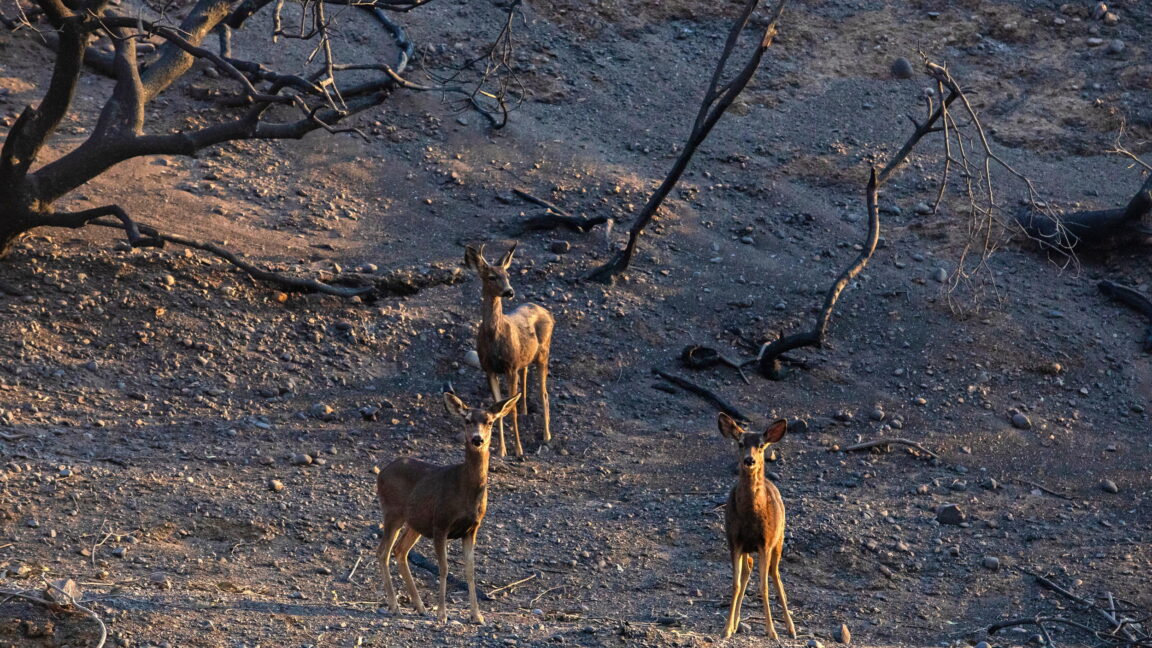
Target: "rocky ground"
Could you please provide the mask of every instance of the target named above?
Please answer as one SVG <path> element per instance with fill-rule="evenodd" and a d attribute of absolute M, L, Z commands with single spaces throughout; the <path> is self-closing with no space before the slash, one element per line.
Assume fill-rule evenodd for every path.
<path fill-rule="evenodd" d="M 299 142 L 231 144 L 198 159 L 149 158 L 123 164 L 70 199 L 75 209 L 113 202 L 163 230 L 220 242 L 285 272 L 326 273 L 338 267 L 425 274 L 458 267 L 465 243 L 486 242 L 492 256 L 519 239 L 513 279 L 519 298 L 543 304 L 558 320 L 552 364 L 553 445 L 538 450 L 539 415 L 526 420 L 528 460 L 494 460 L 489 513 L 480 535 L 478 570 L 488 625 L 468 625 L 464 592 L 452 592 L 449 625 L 380 608 L 374 469 L 401 455 L 448 463 L 462 456 L 438 393 L 447 379 L 470 404 L 486 400 L 483 375 L 465 362 L 479 317 L 479 284 L 469 273 L 411 296 L 368 302 L 280 294 L 212 258 L 180 249 L 128 250 L 105 231 L 42 231 L 26 238 L 0 267 L 0 280 L 25 296 L 1 296 L 0 430 L 14 440 L 0 440 L 0 588 L 31 591 L 45 578 L 74 578 L 118 646 L 762 646 L 760 596 L 750 593 L 743 608 L 751 631 L 720 641 L 730 579 L 720 507 L 734 479 L 734 448 L 717 433 L 712 407 L 652 377 L 653 366 L 679 373 L 724 395 L 763 425 L 778 415 L 801 421 L 777 447 L 769 467 L 789 510 L 783 576 L 801 638 L 785 645 L 837 641 L 844 624 L 857 645 L 1025 645 L 1036 628 L 983 633 L 992 622 L 1044 612 L 1092 619 L 1033 579 L 1034 571 L 1095 602 L 1109 593 L 1148 615 L 1152 366 L 1139 347 L 1144 321 L 1096 293 L 1102 277 L 1148 291 L 1147 246 L 1087 254 L 1063 268 L 1020 239 L 1005 241 L 969 281 L 953 282 L 967 235 L 966 201 L 954 176 L 938 213 L 920 213 L 940 182 L 943 146 L 927 140 L 882 193 L 882 247 L 836 310 L 829 348 L 795 353 L 807 363 L 777 383 L 722 367 L 693 373 L 675 361 L 685 344 L 706 344 L 747 359 L 765 337 L 809 326 L 831 279 L 858 254 L 867 167 L 890 156 L 911 132 L 905 113 L 920 114 L 927 77 L 893 79 L 889 65 L 899 56 L 945 62 L 974 98 L 995 149 L 1063 209 L 1123 205 L 1143 179 L 1129 158 L 1108 154 L 1123 119 L 1127 147 L 1143 154 L 1152 131 L 1146 9 L 1132 0 L 1093 16 L 1094 3 L 858 1 L 792 5 L 752 87 L 722 121 L 645 237 L 633 270 L 613 288 L 578 281 L 607 255 L 677 154 L 736 3 L 561 2 L 525 4 L 516 65 L 529 97 L 501 132 L 427 94 L 401 93 L 357 122 L 370 140 L 316 133 Z M 433 66 L 479 51 L 501 25 L 501 6 L 437 1 L 402 17 Z M 94 622 L 0 597 L 0 646 L 94 646 Z M 51 58 L 25 36 L 0 34 L 0 106 L 6 125 L 42 92 Z M 621 222 L 609 233 L 511 232 L 538 209 L 511 193 L 519 188 L 581 214 L 609 214 Z M 90 130 L 105 82 L 93 78 L 81 88 L 83 109 L 52 144 L 63 151 Z M 215 82 L 198 68 L 166 97 L 165 112 L 216 110 L 186 90 Z M 847 445 L 893 435 L 921 443 L 938 459 L 894 445 L 889 452 L 844 453 Z M 1000 200 L 1014 210 L 1024 188 L 998 171 Z M 415 569 L 426 603 L 434 600 L 434 576 Z M 1091 637 L 1055 628 L 1060 644 L 1088 644 Z"/>

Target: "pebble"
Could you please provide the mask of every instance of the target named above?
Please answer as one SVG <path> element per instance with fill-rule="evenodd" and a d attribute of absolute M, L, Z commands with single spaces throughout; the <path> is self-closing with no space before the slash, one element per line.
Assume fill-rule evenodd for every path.
<path fill-rule="evenodd" d="M 379 407 L 373 406 L 364 406 L 359 409 L 359 413 L 365 421 L 374 421 L 378 420 L 379 412 L 381 411 Z"/>
<path fill-rule="evenodd" d="M 1106 49 L 1107 54 L 1117 55 L 1122 53 L 1125 49 L 1125 44 L 1123 40 L 1117 39 L 1112 39 L 1109 43 Z"/>
<path fill-rule="evenodd" d="M 1011 417 L 1011 424 L 1018 429 L 1027 430 L 1032 428 L 1032 424 L 1029 418 L 1022 413 L 1016 412 Z"/>
<path fill-rule="evenodd" d="M 840 643 L 847 645 L 851 643 L 851 634 L 847 625 L 842 623 L 839 630 L 838 636 Z"/>
<path fill-rule="evenodd" d="M 932 213 L 932 206 L 925 202 L 921 202 L 916 204 L 914 208 L 914 212 L 919 215 L 927 215 Z"/>
<path fill-rule="evenodd" d="M 283 491 L 285 487 L 282 481 L 277 479 L 271 479 L 268 484 L 271 491 L 278 492 Z"/>
<path fill-rule="evenodd" d="M 905 57 L 899 57 L 894 60 L 890 67 L 891 74 L 896 78 L 901 79 L 908 79 L 912 77 L 914 73 L 912 64 Z"/>
<path fill-rule="evenodd" d="M 991 648 L 990 644 L 988 642 L 984 641 L 980 641 L 973 647 L 976 648 Z"/>
<path fill-rule="evenodd" d="M 379 269 L 376 264 L 367 263 L 369 264 L 364 264 L 358 267 L 358 272 L 366 274 L 373 274 L 377 273 Z"/>
<path fill-rule="evenodd" d="M 998 557 L 992 556 L 985 556 L 981 563 L 983 567 L 992 571 L 997 571 L 1000 566 L 1000 561 Z"/>
<path fill-rule="evenodd" d="M 318 419 L 323 419 L 331 416 L 334 411 L 330 406 L 324 403 L 319 403 L 319 402 L 312 405 L 309 410 L 309 415 Z"/>
<path fill-rule="evenodd" d="M 1090 47 L 1098 47 L 1104 44 L 1104 40 L 1100 38 L 1096 37 L 1086 39 L 1086 44 Z"/>
<path fill-rule="evenodd" d="M 932 277 L 934 280 L 940 283 L 944 283 L 947 279 L 948 275 L 947 270 L 942 267 L 939 267 L 934 270 Z"/>
<path fill-rule="evenodd" d="M 753 245 L 755 242 L 754 237 L 745 235 L 747 236 L 741 236 L 740 241 L 747 245 Z"/>
<path fill-rule="evenodd" d="M 752 632 L 751 626 L 744 622 L 739 622 L 739 632 L 743 634 L 751 634 Z"/>
<path fill-rule="evenodd" d="M 117 547 L 112 550 L 112 555 L 117 558 L 121 558 L 125 557 L 127 551 L 125 547 Z"/>
<path fill-rule="evenodd" d="M 1105 479 L 1100 482 L 1100 488 L 1106 492 L 1115 494 L 1119 492 L 1119 488 L 1117 484 L 1113 481 L 1109 479 Z"/>
<path fill-rule="evenodd" d="M 481 368 L 481 365 L 477 350 L 470 350 L 465 354 L 464 361 L 465 363 L 476 368 Z"/>
<path fill-rule="evenodd" d="M 877 407 L 870 412 L 869 416 L 871 420 L 879 422 L 884 420 L 885 416 L 883 409 Z"/>
<path fill-rule="evenodd" d="M 806 648 L 825 648 L 822 642 L 816 639 L 809 639 L 806 643 Z"/>
<path fill-rule="evenodd" d="M 989 478 L 982 483 L 982 487 L 987 490 L 996 490 L 1001 487 L 1000 483 L 994 478 Z"/>
<path fill-rule="evenodd" d="M 28 527 L 33 528 L 37 528 L 41 525 L 38 520 L 34 518 L 28 518 L 25 523 Z"/>
<path fill-rule="evenodd" d="M 960 525 L 966 521 L 967 517 L 957 504 L 942 504 L 937 509 L 936 514 L 936 518 L 939 523 L 943 525 Z"/>
<path fill-rule="evenodd" d="M 563 254 L 569 252 L 571 248 L 570 242 L 565 240 L 553 240 L 550 245 L 550 251 L 555 254 Z"/>
<path fill-rule="evenodd" d="M 298 453 L 291 456 L 290 461 L 291 465 L 308 465 L 312 463 L 313 459 L 310 455 L 302 453 Z"/>

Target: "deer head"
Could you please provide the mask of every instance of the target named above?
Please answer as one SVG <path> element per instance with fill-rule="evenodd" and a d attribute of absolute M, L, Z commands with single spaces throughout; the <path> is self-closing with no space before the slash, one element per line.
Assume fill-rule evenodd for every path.
<path fill-rule="evenodd" d="M 484 293 L 509 299 L 514 298 L 515 293 L 510 283 L 508 272 L 517 244 L 514 243 L 510 249 L 504 254 L 496 264 L 491 264 L 483 257 L 483 244 L 478 248 L 466 246 L 465 257 L 464 261 L 466 266 L 473 269 L 483 282 Z"/>
<path fill-rule="evenodd" d="M 722 435 L 737 442 L 741 457 L 741 471 L 753 471 L 763 468 L 764 452 L 771 444 L 781 441 L 787 430 L 787 421 L 783 419 L 775 420 L 762 434 L 749 433 L 739 426 L 733 418 L 724 413 L 720 413 L 718 419 L 719 430 Z"/>

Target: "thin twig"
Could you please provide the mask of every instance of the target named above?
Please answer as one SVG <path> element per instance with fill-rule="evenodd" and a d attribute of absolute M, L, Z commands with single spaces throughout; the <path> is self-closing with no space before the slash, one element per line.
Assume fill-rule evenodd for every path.
<path fill-rule="evenodd" d="M 902 438 L 883 438 L 881 439 L 865 442 L 842 448 L 843 452 L 859 451 L 893 444 L 906 446 L 928 455 L 935 459 L 940 457 L 937 454 L 917 442 Z"/>
<path fill-rule="evenodd" d="M 520 585 L 533 580 L 539 575 L 534 573 L 529 576 L 497 588 L 490 590 L 487 595 L 491 597 L 500 592 L 514 588 Z"/>
<path fill-rule="evenodd" d="M 358 568 L 361 563 L 363 557 L 362 555 L 358 555 L 356 562 L 347 576 L 345 580 L 348 582 L 355 583 L 352 579 Z"/>
<path fill-rule="evenodd" d="M 1043 492 L 1056 497 L 1067 500 L 1072 500 L 1073 498 L 1065 494 L 1055 491 L 1035 482 L 1013 476 L 1007 476 L 1004 481 L 1012 481 L 1033 487 Z"/>

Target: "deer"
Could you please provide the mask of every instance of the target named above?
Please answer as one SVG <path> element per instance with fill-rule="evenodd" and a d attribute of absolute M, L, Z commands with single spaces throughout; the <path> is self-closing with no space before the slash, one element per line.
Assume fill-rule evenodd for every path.
<path fill-rule="evenodd" d="M 522 394 L 519 407 L 521 413 L 527 414 L 527 386 L 529 365 L 535 364 L 538 373 L 543 419 L 543 443 L 551 441 L 549 396 L 547 385 L 549 360 L 554 320 L 551 314 L 542 306 L 527 302 L 506 315 L 503 311 L 503 299 L 512 299 L 516 295 L 510 283 L 508 272 L 517 246 L 513 245 L 495 264 L 490 264 L 484 257 L 482 244 L 478 249 L 467 245 L 465 253 L 465 265 L 475 271 L 482 283 L 482 319 L 478 330 L 476 344 L 480 364 L 487 377 L 493 400 L 501 400 L 500 377 L 504 377 L 510 395 Z M 520 457 L 524 455 L 519 432 L 517 411 L 513 410 L 512 417 L 516 456 Z M 500 457 L 507 456 L 503 419 L 499 423 Z"/>
<path fill-rule="evenodd" d="M 723 637 L 727 638 L 736 632 L 740 619 L 740 610 L 753 568 L 753 554 L 758 555 L 760 564 L 760 588 L 763 601 L 767 634 L 773 639 L 778 639 L 768 598 L 768 576 L 772 576 L 789 634 L 793 638 L 797 637 L 779 570 L 785 532 L 785 510 L 779 490 L 764 476 L 764 454 L 767 447 L 781 440 L 787 431 L 787 421 L 782 419 L 774 421 L 762 434 L 748 433 L 728 414 L 719 413 L 718 425 L 721 435 L 737 442 L 741 457 L 739 477 L 728 498 L 725 507 L 725 530 L 733 571 L 733 583 L 729 613 Z"/>
<path fill-rule="evenodd" d="M 477 534 L 486 512 L 491 434 L 493 424 L 514 409 L 519 395 L 502 400 L 485 409 L 469 407 L 454 394 L 446 391 L 443 395 L 444 404 L 450 415 L 461 420 L 465 462 L 448 466 L 439 466 L 411 458 L 396 459 L 381 470 L 377 479 L 377 493 L 384 520 L 382 537 L 377 554 L 391 613 L 399 614 L 399 606 L 389 570 L 390 556 L 395 555 L 410 600 L 420 615 L 425 615 L 426 611 L 418 593 L 408 564 L 408 553 L 421 537 L 432 538 L 439 566 L 439 596 L 438 621 L 446 623 L 447 541 L 461 538 L 472 622 L 483 625 L 484 620 L 478 606 L 475 582 L 475 547 Z"/>

